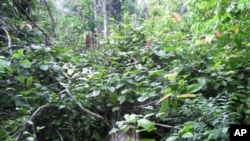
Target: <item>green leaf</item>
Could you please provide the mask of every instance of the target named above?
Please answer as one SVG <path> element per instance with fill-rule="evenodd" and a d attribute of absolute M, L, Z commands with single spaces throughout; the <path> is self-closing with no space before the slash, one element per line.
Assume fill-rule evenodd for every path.
<path fill-rule="evenodd" d="M 169 100 L 166 100 L 162 102 L 161 105 L 160 109 L 160 113 L 162 113 L 160 116 L 161 121 L 162 120 L 166 118 L 167 115 L 168 117 L 169 111 Z"/>
<path fill-rule="evenodd" d="M 48 67 L 50 66 L 43 64 L 39 66 L 40 69 L 44 71 L 46 71 L 50 68 Z"/>
<path fill-rule="evenodd" d="M 246 114 L 250 114 L 250 109 L 249 109 L 245 111 Z"/>
<path fill-rule="evenodd" d="M 33 77 L 31 76 L 29 76 L 27 80 L 26 85 L 29 86 L 31 85 L 33 81 Z"/>
<path fill-rule="evenodd" d="M 168 78 L 169 81 L 170 79 L 170 81 L 175 79 L 178 75 L 178 73 L 177 72 L 173 73 L 164 75 L 164 78 Z"/>
<path fill-rule="evenodd" d="M 93 97 L 99 96 L 100 92 L 100 90 L 96 90 L 98 91 L 92 91 L 92 93 L 88 96 Z"/>
<path fill-rule="evenodd" d="M 122 95 L 118 96 L 118 99 L 117 99 L 120 103 L 121 104 L 125 102 L 126 100 L 126 95 Z"/>
<path fill-rule="evenodd" d="M 143 128 L 147 131 L 150 132 L 154 130 L 156 130 L 155 123 L 150 121 L 147 119 L 139 119 L 138 121 L 137 119 L 138 126 L 142 127 Z"/>
<path fill-rule="evenodd" d="M 175 141 L 179 139 L 179 137 L 177 136 L 172 136 L 168 138 L 167 137 L 166 141 Z"/>
<path fill-rule="evenodd" d="M 181 129 L 178 131 L 179 136 L 180 135 L 184 135 L 183 134 L 191 131 L 192 130 L 191 126 L 187 125 L 185 126 Z"/>
<path fill-rule="evenodd" d="M 21 75 L 17 77 L 18 81 L 22 84 L 24 84 L 25 80 L 25 77 Z"/>
<path fill-rule="evenodd" d="M 118 131 L 120 130 L 116 128 L 112 128 L 109 132 L 109 136 L 110 135 L 117 132 Z"/>
<path fill-rule="evenodd" d="M 161 74 L 159 70 L 154 70 L 152 71 L 148 71 L 150 77 L 151 76 L 159 76 Z"/>
<path fill-rule="evenodd" d="M 193 134 L 191 132 L 187 132 L 185 133 L 180 137 L 185 138 L 189 138 L 193 137 Z"/>
<path fill-rule="evenodd" d="M 161 51 L 155 52 L 157 56 L 164 57 L 166 56 L 166 52 L 163 50 L 159 50 Z"/>
<path fill-rule="evenodd" d="M 4 71 L 4 67 L 5 68 L 11 65 L 11 62 L 3 59 L 0 59 L 0 71 Z"/>
<path fill-rule="evenodd" d="M 110 87 L 108 88 L 110 92 L 115 92 L 115 87 Z"/>
<path fill-rule="evenodd" d="M 26 60 L 20 60 L 19 63 L 23 68 L 30 68 L 31 66 L 31 62 L 29 60 L 25 59 Z"/>
<path fill-rule="evenodd" d="M 130 114 L 125 114 L 124 116 L 125 120 L 129 123 L 136 123 L 136 122 L 138 115 L 133 114 L 129 115 Z"/>
<path fill-rule="evenodd" d="M 23 51 L 24 50 L 21 49 L 17 50 L 17 52 L 12 54 L 12 58 L 17 59 L 22 58 L 24 56 Z"/>
<path fill-rule="evenodd" d="M 188 86 L 187 85 L 186 93 L 194 93 L 202 89 L 203 85 L 201 84 L 193 84 Z"/>
<path fill-rule="evenodd" d="M 164 50 L 167 51 L 172 51 L 176 50 L 176 47 L 165 47 Z"/>

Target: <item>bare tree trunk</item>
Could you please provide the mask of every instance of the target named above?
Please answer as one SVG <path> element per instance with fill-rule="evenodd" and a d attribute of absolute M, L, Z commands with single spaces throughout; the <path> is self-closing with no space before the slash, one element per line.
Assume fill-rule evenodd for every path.
<path fill-rule="evenodd" d="M 52 14 L 52 12 L 46 0 L 44 0 L 44 3 L 48 11 L 52 24 L 52 29 L 54 36 L 55 38 L 56 36 L 56 26 L 54 18 Z"/>
<path fill-rule="evenodd" d="M 103 35 L 105 39 L 107 37 L 108 29 L 108 21 L 106 8 L 107 2 L 106 0 L 103 0 L 102 6 L 103 10 Z"/>

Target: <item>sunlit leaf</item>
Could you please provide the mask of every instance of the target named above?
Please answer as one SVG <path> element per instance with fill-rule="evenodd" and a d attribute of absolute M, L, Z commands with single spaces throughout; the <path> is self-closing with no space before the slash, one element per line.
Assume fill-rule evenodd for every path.
<path fill-rule="evenodd" d="M 30 68 L 31 66 L 31 62 L 29 60 L 25 59 L 26 60 L 20 60 L 19 63 L 23 68 Z"/>
<path fill-rule="evenodd" d="M 156 103 L 157 105 L 161 103 L 163 101 L 167 99 L 174 94 L 171 93 L 169 94 L 168 94 L 163 97 Z"/>
<path fill-rule="evenodd" d="M 182 98 L 193 98 L 197 96 L 194 94 L 183 94 L 177 97 Z"/>
<path fill-rule="evenodd" d="M 126 96 L 125 95 L 121 95 L 117 97 L 119 98 L 117 99 L 120 103 L 121 104 L 125 102 L 126 100 Z"/>
<path fill-rule="evenodd" d="M 3 69 L 11 65 L 11 62 L 3 59 L 0 59 L 0 71 L 1 71 L 5 70 Z"/>
<path fill-rule="evenodd" d="M 193 134 L 191 132 L 187 132 L 182 135 L 180 136 L 183 138 L 189 138 L 193 137 Z"/>
<path fill-rule="evenodd" d="M 72 76 L 73 72 L 74 74 L 74 69 L 68 69 L 67 72 L 68 75 L 71 76 Z"/>
<path fill-rule="evenodd" d="M 100 90 L 95 90 L 97 91 L 92 91 L 91 95 L 90 93 L 89 96 L 90 97 L 94 97 L 99 96 L 100 92 Z"/>
<path fill-rule="evenodd" d="M 19 29 L 22 30 L 24 29 L 25 25 L 26 24 L 22 23 L 19 25 Z"/>
<path fill-rule="evenodd" d="M 159 111 L 160 114 L 156 116 L 160 117 L 161 120 L 162 118 L 162 120 L 166 118 L 168 116 L 170 108 L 169 107 L 169 100 L 166 100 L 161 103 L 160 112 Z"/>
<path fill-rule="evenodd" d="M 19 75 L 17 78 L 20 83 L 23 84 L 25 81 L 25 77 L 23 75 Z"/>
<path fill-rule="evenodd" d="M 232 30 L 232 34 L 231 37 L 233 37 L 237 35 L 239 33 L 240 29 L 239 30 L 240 26 L 241 25 L 234 25 L 236 26 L 232 26 L 230 29 L 231 32 Z"/>
<path fill-rule="evenodd" d="M 43 64 L 39 66 L 40 69 L 44 71 L 46 71 L 50 68 L 48 67 L 50 66 Z"/>
<path fill-rule="evenodd" d="M 18 51 L 12 54 L 12 58 L 17 59 L 24 57 L 23 50 L 22 49 L 18 49 L 20 50 L 16 50 Z"/>
<path fill-rule="evenodd" d="M 179 137 L 177 136 L 172 136 L 168 138 L 167 137 L 166 141 L 175 141 L 179 140 Z"/>
<path fill-rule="evenodd" d="M 167 74 L 164 75 L 164 78 L 168 78 L 169 81 L 170 79 L 170 81 L 175 79 L 178 75 L 178 73 L 176 71 L 175 73 Z"/>
<path fill-rule="evenodd" d="M 181 129 L 177 132 L 179 133 L 177 134 L 182 135 L 185 133 L 193 131 L 192 130 L 191 126 L 187 125 L 185 126 Z"/>
<path fill-rule="evenodd" d="M 138 116 L 134 114 L 128 115 L 130 114 L 125 114 L 124 116 L 125 120 L 129 123 L 136 123 Z"/>
<path fill-rule="evenodd" d="M 138 121 L 137 119 L 138 126 L 143 127 L 146 131 L 150 132 L 154 130 L 156 130 L 155 123 L 151 121 L 150 121 L 147 119 L 139 119 Z"/>
<path fill-rule="evenodd" d="M 33 81 L 33 77 L 31 76 L 30 75 L 27 79 L 26 85 L 29 86 L 31 85 Z"/>

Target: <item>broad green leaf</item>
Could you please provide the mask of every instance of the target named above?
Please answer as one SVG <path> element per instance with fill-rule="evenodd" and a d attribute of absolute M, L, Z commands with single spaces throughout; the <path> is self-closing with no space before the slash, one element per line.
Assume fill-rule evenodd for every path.
<path fill-rule="evenodd" d="M 164 57 L 166 56 L 166 52 L 163 50 L 159 50 L 161 51 L 155 52 L 157 56 Z"/>
<path fill-rule="evenodd" d="M 17 78 L 20 83 L 23 84 L 24 84 L 25 80 L 25 77 L 23 75 L 19 75 Z"/>
<path fill-rule="evenodd" d="M 125 89 L 121 91 L 122 96 L 123 95 L 128 93 L 129 91 L 129 89 Z"/>
<path fill-rule="evenodd" d="M 129 123 L 136 123 L 138 117 L 139 116 L 134 114 L 128 115 L 130 114 L 125 114 L 124 116 L 125 120 Z"/>
<path fill-rule="evenodd" d="M 182 135 L 180 136 L 183 138 L 189 138 L 193 137 L 193 134 L 191 132 L 187 132 Z"/>
<path fill-rule="evenodd" d="M 138 102 L 142 102 L 148 99 L 149 98 L 151 97 L 143 95 L 138 98 L 137 99 Z"/>
<path fill-rule="evenodd" d="M 155 115 L 155 113 L 148 113 L 150 114 L 146 114 L 144 117 L 144 118 L 148 118 Z"/>
<path fill-rule="evenodd" d="M 108 88 L 110 92 L 115 92 L 115 87 L 110 87 Z"/>
<path fill-rule="evenodd" d="M 249 109 L 245 111 L 246 114 L 250 114 L 250 109 Z"/>
<path fill-rule="evenodd" d="M 164 50 L 167 51 L 172 51 L 176 50 L 176 47 L 165 47 Z"/>
<path fill-rule="evenodd" d="M 4 67 L 5 68 L 11 65 L 11 62 L 3 59 L 0 59 L 0 71 L 4 71 Z"/>
<path fill-rule="evenodd" d="M 154 130 L 156 130 L 155 123 L 151 121 L 150 121 L 147 119 L 139 119 L 138 121 L 137 119 L 138 126 L 142 127 L 143 128 L 147 131 L 150 132 Z"/>
<path fill-rule="evenodd" d="M 109 132 L 109 136 L 110 135 L 117 132 L 118 131 L 120 130 L 116 128 L 112 128 Z"/>
<path fill-rule="evenodd" d="M 39 66 L 40 69 L 44 71 L 46 71 L 50 68 L 48 67 L 50 66 L 43 64 Z"/>
<path fill-rule="evenodd" d="M 30 68 L 31 66 L 31 62 L 29 60 L 25 59 L 26 60 L 20 60 L 19 63 L 23 68 Z"/>
<path fill-rule="evenodd" d="M 31 85 L 33 81 L 33 77 L 31 76 L 30 75 L 27 79 L 26 85 L 29 86 Z"/>
<path fill-rule="evenodd" d="M 180 135 L 184 135 L 183 134 L 191 131 L 192 130 L 191 126 L 187 125 L 185 126 L 181 129 L 178 131 L 179 136 Z"/>
<path fill-rule="evenodd" d="M 25 96 L 29 95 L 36 90 L 34 89 L 36 88 L 31 88 L 33 89 L 24 90 L 20 92 L 21 94 Z"/>
<path fill-rule="evenodd" d="M 168 78 L 169 81 L 170 79 L 170 81 L 175 79 L 178 75 L 178 73 L 177 72 L 173 73 L 164 75 L 164 78 Z"/>
<path fill-rule="evenodd" d="M 22 58 L 24 56 L 23 51 L 24 50 L 21 49 L 17 50 L 17 52 L 12 54 L 12 58 L 17 59 Z"/>
<path fill-rule="evenodd" d="M 92 97 L 94 97 L 99 96 L 100 92 L 100 90 L 96 90 L 98 91 L 93 91 L 92 93 Z"/>
<path fill-rule="evenodd" d="M 72 75 L 74 72 L 74 70 L 72 69 L 68 69 L 67 72 L 68 75 L 71 76 L 72 76 Z"/>
<path fill-rule="evenodd" d="M 162 120 L 166 118 L 167 115 L 168 117 L 169 111 L 169 100 L 166 100 L 161 103 L 160 112 L 161 114 L 159 116 L 161 120 L 162 118 Z"/>
<path fill-rule="evenodd" d="M 118 89 L 122 87 L 123 86 L 125 85 L 122 83 L 118 83 L 115 88 Z"/>
<path fill-rule="evenodd" d="M 149 76 L 159 76 L 161 74 L 159 70 L 155 70 L 147 72 L 149 73 Z"/>
<path fill-rule="evenodd" d="M 193 85 L 188 85 L 186 91 L 186 93 L 194 93 L 202 89 L 203 85 L 201 84 L 191 84 Z"/>
<path fill-rule="evenodd" d="M 118 99 L 117 99 L 120 103 L 121 104 L 125 102 L 126 100 L 126 95 L 122 95 L 118 96 Z"/>
<path fill-rule="evenodd" d="M 177 136 L 172 136 L 168 138 L 167 137 L 166 141 L 175 141 L 179 140 L 179 137 Z"/>
<path fill-rule="evenodd" d="M 118 106 L 116 106 L 112 108 L 112 112 L 115 112 L 120 110 L 120 107 Z"/>

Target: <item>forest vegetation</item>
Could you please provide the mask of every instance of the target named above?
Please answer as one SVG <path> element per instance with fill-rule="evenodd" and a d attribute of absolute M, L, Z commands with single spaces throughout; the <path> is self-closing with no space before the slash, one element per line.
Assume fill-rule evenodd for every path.
<path fill-rule="evenodd" d="M 0 7 L 0 141 L 7 141 L 229 141 L 229 128 L 231 124 L 250 124 L 250 55 L 250 0 L 1 0 Z"/>

